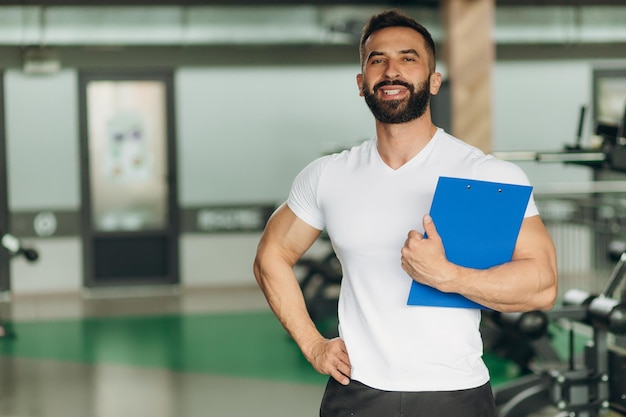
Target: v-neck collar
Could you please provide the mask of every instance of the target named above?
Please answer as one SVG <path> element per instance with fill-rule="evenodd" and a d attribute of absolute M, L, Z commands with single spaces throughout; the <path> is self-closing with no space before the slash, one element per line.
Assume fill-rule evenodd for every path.
<path fill-rule="evenodd" d="M 424 160 L 431 152 L 435 142 L 439 139 L 441 129 L 438 128 L 433 136 L 428 142 L 418 153 L 405 163 L 401 166 L 396 169 L 394 169 L 387 164 L 383 159 L 379 152 L 377 144 L 378 144 L 378 139 L 376 136 L 374 139 L 373 148 L 373 152 L 378 163 L 388 172 L 392 174 L 402 172 L 412 166 Z"/>

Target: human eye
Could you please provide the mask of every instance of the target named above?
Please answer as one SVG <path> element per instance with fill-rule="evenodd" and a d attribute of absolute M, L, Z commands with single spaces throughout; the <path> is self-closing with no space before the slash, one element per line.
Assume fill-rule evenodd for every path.
<path fill-rule="evenodd" d="M 404 62 L 416 62 L 420 60 L 420 55 L 418 51 L 414 49 L 410 49 L 402 50 L 400 55 L 400 59 Z"/>
<path fill-rule="evenodd" d="M 372 65 L 384 63 L 386 60 L 386 58 L 384 54 L 380 52 L 374 51 L 369 55 L 368 60 L 368 64 Z"/>

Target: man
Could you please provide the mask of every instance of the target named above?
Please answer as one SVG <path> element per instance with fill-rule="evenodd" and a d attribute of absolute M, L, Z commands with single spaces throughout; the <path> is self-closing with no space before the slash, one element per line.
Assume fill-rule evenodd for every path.
<path fill-rule="evenodd" d="M 487 368 L 482 361 L 482 343 L 479 332 L 480 310 L 410 306 L 406 303 L 412 280 L 449 292 L 458 293 L 498 312 L 550 309 L 555 301 L 557 284 L 554 247 L 531 198 L 522 225 L 511 262 L 485 270 L 472 270 L 448 262 L 434 223 L 428 214 L 437 180 L 442 175 L 508 183 L 528 184 L 528 179 L 516 165 L 487 156 L 432 125 L 428 100 L 441 86 L 441 74 L 435 72 L 435 45 L 427 30 L 412 19 L 392 10 L 372 17 L 364 27 L 360 45 L 361 73 L 357 75 L 358 88 L 376 119 L 376 137 L 348 151 L 318 159 L 305 168 L 295 180 L 288 200 L 273 214 L 260 241 L 254 266 L 255 276 L 273 311 L 317 372 L 330 375 L 320 412 L 321 417 L 359 416 L 370 417 L 496 417 Z M 309 316 L 292 267 L 311 245 L 325 228 L 344 270 L 339 305 L 340 337 L 328 341 L 317 330 Z"/>

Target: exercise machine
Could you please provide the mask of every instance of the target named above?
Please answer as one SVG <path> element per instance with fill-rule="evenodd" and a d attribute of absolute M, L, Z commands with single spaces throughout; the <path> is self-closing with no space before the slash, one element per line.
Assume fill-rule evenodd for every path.
<path fill-rule="evenodd" d="M 533 161 L 543 163 L 568 163 L 581 165 L 589 167 L 596 171 L 609 170 L 621 172 L 626 172 L 626 106 L 621 124 L 617 125 L 597 122 L 594 132 L 601 140 L 597 146 L 586 148 L 582 146 L 581 142 L 586 110 L 586 106 L 582 105 L 580 111 L 576 140 L 573 145 L 565 145 L 562 150 L 541 152 L 529 151 L 508 151 L 491 153 L 497 158 L 512 161 Z"/>
<path fill-rule="evenodd" d="M 39 256 L 38 252 L 34 248 L 25 247 L 19 239 L 10 233 L 6 233 L 1 236 L 0 240 L 0 244 L 4 249 L 8 251 L 11 257 L 19 256 L 23 256 L 27 261 L 32 262 L 36 261 Z"/>
<path fill-rule="evenodd" d="M 305 301 L 307 309 L 311 318 L 323 335 L 329 338 L 338 336 L 337 319 L 337 313 L 339 293 L 342 277 L 342 272 L 340 262 L 332 249 L 320 259 L 302 258 L 296 264 L 304 270 L 303 276 L 300 280 L 300 285 Z"/>
<path fill-rule="evenodd" d="M 35 262 L 39 257 L 39 253 L 34 249 L 23 245 L 20 239 L 9 233 L 4 233 L 0 238 L 0 247 L 8 252 L 10 258 L 22 256 L 29 262 Z M 0 319 L 0 339 L 12 338 L 16 336 L 11 328 L 10 324 Z"/>
<path fill-rule="evenodd" d="M 568 290 L 564 297 L 563 306 L 547 312 L 533 312 L 518 314 L 497 313 L 497 321 L 504 326 L 509 326 L 517 330 L 532 329 L 536 334 L 530 338 L 538 346 L 546 347 L 547 324 L 552 321 L 564 324 L 569 330 L 568 360 L 561 360 L 554 350 L 547 349 L 547 360 L 535 365 L 533 372 L 498 387 L 493 393 L 502 417 L 523 417 L 551 406 L 558 410 L 556 417 L 598 417 L 611 410 L 618 415 L 626 416 L 626 347 L 610 342 L 614 337 L 626 334 L 626 301 L 614 297 L 614 293 L 621 285 L 626 268 L 626 252 L 623 252 L 614 268 L 602 293 L 598 295 L 576 289 Z M 574 339 L 576 325 L 591 330 L 589 340 L 581 356 L 576 355 Z"/>

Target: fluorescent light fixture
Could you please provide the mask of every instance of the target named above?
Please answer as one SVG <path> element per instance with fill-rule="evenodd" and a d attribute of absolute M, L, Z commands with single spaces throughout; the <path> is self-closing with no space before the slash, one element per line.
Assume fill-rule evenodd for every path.
<path fill-rule="evenodd" d="M 50 49 L 32 47 L 25 50 L 23 54 L 23 72 L 30 75 L 48 75 L 56 73 L 60 70 L 61 64 L 56 52 Z"/>

